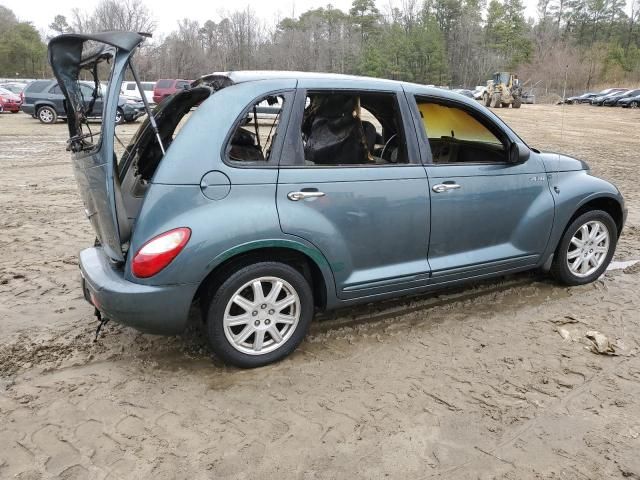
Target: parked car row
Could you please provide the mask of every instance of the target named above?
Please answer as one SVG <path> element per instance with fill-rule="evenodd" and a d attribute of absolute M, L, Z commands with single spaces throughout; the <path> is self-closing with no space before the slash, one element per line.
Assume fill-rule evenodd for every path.
<path fill-rule="evenodd" d="M 564 103 L 571 104 L 590 104 L 596 106 L 617 106 L 625 108 L 636 108 L 640 107 L 640 89 L 614 88 L 610 88 L 597 92 L 588 92 L 581 95 L 568 97 Z"/>
<path fill-rule="evenodd" d="M 5 111 L 15 113 L 22 111 L 38 119 L 44 124 L 51 124 L 60 119 L 64 120 L 66 116 L 64 105 L 64 97 L 56 79 L 36 80 L 28 82 L 6 82 L 0 83 L 0 112 Z M 134 81 L 123 81 L 120 90 L 120 99 L 116 117 L 117 123 L 131 122 L 136 120 L 145 113 L 143 101 L 143 95 L 149 105 L 154 106 L 178 91 L 187 90 L 191 87 L 191 81 L 182 79 L 161 79 L 156 82 L 141 82 L 142 93 Z M 102 82 L 94 102 L 89 119 L 99 119 L 102 115 L 102 97 L 108 86 L 106 82 Z M 80 82 L 80 91 L 87 105 L 94 99 L 94 86 L 89 82 Z"/>

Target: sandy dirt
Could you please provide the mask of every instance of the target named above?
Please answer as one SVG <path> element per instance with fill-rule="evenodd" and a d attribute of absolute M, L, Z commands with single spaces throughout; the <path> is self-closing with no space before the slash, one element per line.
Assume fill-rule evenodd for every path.
<path fill-rule="evenodd" d="M 0 115 L 0 445 L 0 479 L 279 478 L 320 479 L 348 478 L 593 479 L 640 477 L 640 264 L 610 271 L 592 285 L 567 289 L 536 273 L 510 276 L 460 289 L 339 312 L 314 323 L 309 336 L 294 355 L 278 364 L 250 372 L 224 367 L 210 354 L 203 336 L 194 328 L 181 337 L 164 338 L 144 334 L 109 323 L 98 343 L 92 342 L 96 324 L 91 307 L 82 300 L 77 262 L 78 251 L 92 243 L 93 236 L 78 197 L 65 147 L 66 125 L 45 126 L 24 115 Z M 639 111 L 567 105 L 564 112 L 564 140 L 561 135 L 562 107 L 525 105 L 521 110 L 496 111 L 534 147 L 565 152 L 588 161 L 595 173 L 615 182 L 626 197 L 630 215 L 614 260 L 640 259 Z M 602 331 L 615 344 L 616 356 L 593 354 L 585 335 L 588 330 Z M 125 141 L 136 126 L 125 126 L 121 135 Z"/>

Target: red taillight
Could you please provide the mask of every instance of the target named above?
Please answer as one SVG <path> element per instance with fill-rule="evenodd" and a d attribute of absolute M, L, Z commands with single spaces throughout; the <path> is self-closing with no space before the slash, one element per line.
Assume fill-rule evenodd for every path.
<path fill-rule="evenodd" d="M 148 278 L 158 273 L 170 263 L 180 252 L 185 246 L 190 239 L 191 231 L 189 228 L 183 227 L 168 231 L 153 238 L 143 245 L 135 255 L 132 262 L 132 271 L 135 276 L 139 278 Z"/>

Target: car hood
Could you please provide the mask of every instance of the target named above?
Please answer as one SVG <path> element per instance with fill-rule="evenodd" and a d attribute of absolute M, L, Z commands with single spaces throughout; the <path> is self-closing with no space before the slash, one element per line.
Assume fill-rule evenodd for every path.
<path fill-rule="evenodd" d="M 546 153 L 541 153 L 541 157 L 545 166 L 545 170 L 548 172 L 560 172 L 573 171 L 588 170 L 590 169 L 587 163 L 581 160 L 570 157 L 562 154 L 545 152 Z"/>

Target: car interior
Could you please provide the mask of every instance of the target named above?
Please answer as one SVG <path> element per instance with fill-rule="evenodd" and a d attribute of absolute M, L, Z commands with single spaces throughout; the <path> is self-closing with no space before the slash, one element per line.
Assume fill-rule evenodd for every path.
<path fill-rule="evenodd" d="M 498 138 L 487 125 L 464 109 L 456 106 L 439 103 L 418 100 L 418 107 L 432 153 L 432 160 L 434 164 L 489 163 L 507 163 L 508 150 L 505 140 Z"/>
<path fill-rule="evenodd" d="M 285 99 L 283 95 L 270 95 L 256 103 L 252 106 L 235 131 L 231 139 L 228 149 L 228 159 L 237 162 L 254 162 L 263 163 L 269 161 L 273 144 L 275 140 Z"/>
<path fill-rule="evenodd" d="M 350 93 L 338 92 L 309 92 L 307 98 L 301 126 L 301 136 L 303 145 L 305 166 L 365 165 L 379 165 L 407 163 L 406 145 L 395 95 L 365 92 Z"/>

